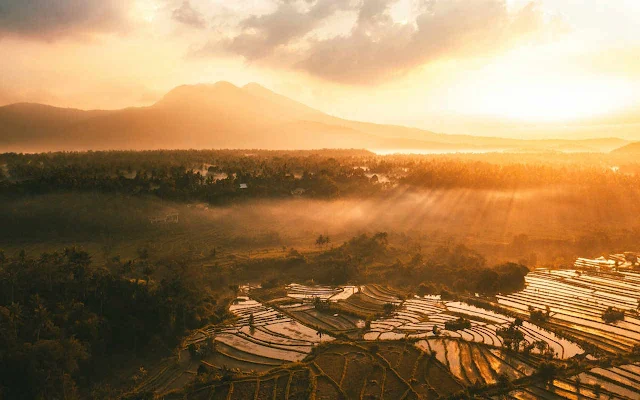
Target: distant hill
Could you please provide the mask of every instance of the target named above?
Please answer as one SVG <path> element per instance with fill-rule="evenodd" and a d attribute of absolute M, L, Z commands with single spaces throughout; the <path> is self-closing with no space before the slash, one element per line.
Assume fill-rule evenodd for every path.
<path fill-rule="evenodd" d="M 630 143 L 626 145 L 616 149 L 612 151 L 612 153 L 617 154 L 640 154 L 640 142 L 633 142 L 635 143 Z"/>
<path fill-rule="evenodd" d="M 311 149 L 326 148 L 364 148 L 374 150 L 391 149 L 401 151 L 412 150 L 425 152 L 486 151 L 609 151 L 629 143 L 620 139 L 572 140 L 526 140 L 439 134 L 414 128 L 351 121 L 333 117 L 253 83 L 240 88 L 225 81 L 209 85 L 186 85 L 174 88 L 153 106 L 109 111 L 89 111 L 59 108 L 37 104 L 17 104 L 0 107 L 0 152 L 16 151 L 99 150 L 110 149 L 215 148 Z"/>

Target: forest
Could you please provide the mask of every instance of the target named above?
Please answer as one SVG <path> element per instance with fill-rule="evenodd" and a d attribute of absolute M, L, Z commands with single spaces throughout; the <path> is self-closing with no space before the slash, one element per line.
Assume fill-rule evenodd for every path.
<path fill-rule="evenodd" d="M 425 258 L 415 257 L 405 266 L 394 261 L 397 251 L 388 247 L 387 233 L 379 232 L 373 235 L 360 235 L 333 249 L 323 250 L 317 254 L 305 256 L 293 250 L 282 259 L 266 259 L 224 267 L 199 268 L 177 262 L 159 262 L 145 249 L 140 249 L 137 259 L 124 261 L 115 256 L 104 265 L 94 263 L 87 252 L 72 247 L 33 258 L 21 251 L 15 258 L 0 253 L 0 392 L 6 398 L 84 398 L 90 394 L 94 399 L 111 398 L 121 392 L 105 383 L 119 363 L 136 364 L 146 354 L 170 355 L 186 335 L 196 329 L 229 320 L 228 307 L 239 282 L 255 281 L 258 276 L 268 277 L 261 282 L 264 289 L 276 288 L 292 280 L 333 284 L 387 282 L 405 289 L 407 297 L 413 293 L 450 295 L 479 292 L 487 295 L 512 292 L 523 288 L 527 267 L 514 264 L 486 267 L 484 257 L 466 248 L 439 249 Z"/>
<path fill-rule="evenodd" d="M 227 318 L 228 300 L 217 296 L 233 293 L 219 286 L 215 279 L 207 279 L 198 271 L 179 264 L 161 266 L 150 262 L 145 252 L 137 259 L 123 262 L 116 257 L 107 265 L 95 265 L 87 252 L 73 248 L 66 248 L 59 252 L 43 254 L 32 259 L 23 252 L 16 257 L 8 257 L 0 252 L 0 394 L 7 399 L 63 398 L 68 399 L 85 398 L 90 391 L 101 392 L 100 379 L 105 377 L 123 361 L 128 363 L 148 353 L 168 354 L 188 331 L 199 327 L 206 323 L 217 323 Z M 165 278 L 157 280 L 153 272 L 162 267 Z"/>
<path fill-rule="evenodd" d="M 639 164 L 634 157 L 627 155 L 577 154 L 506 154 L 413 156 L 409 155 L 379 156 L 366 151 L 350 150 L 297 151 L 231 150 L 185 151 L 107 152 L 21 154 L 9 153 L 0 155 L 0 194 L 7 196 L 70 191 L 95 191 L 133 195 L 150 194 L 167 200 L 184 201 L 202 201 L 214 204 L 224 204 L 243 199 L 284 198 L 297 193 L 313 198 L 330 199 L 347 196 L 363 197 L 387 193 L 399 187 L 413 189 L 497 189 L 501 190 L 561 187 L 579 191 L 624 191 L 637 186 Z"/>

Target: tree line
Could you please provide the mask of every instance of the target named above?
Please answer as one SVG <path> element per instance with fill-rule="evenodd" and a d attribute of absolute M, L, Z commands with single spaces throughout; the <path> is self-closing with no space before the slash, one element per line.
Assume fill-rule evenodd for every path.
<path fill-rule="evenodd" d="M 588 158 L 562 163 L 553 158 L 510 157 L 497 154 L 478 156 L 379 156 L 365 151 L 347 150 L 301 151 L 227 150 L 176 150 L 172 151 L 116 151 L 106 152 L 19 154 L 14 153 L 0 154 L 0 194 L 10 195 L 33 194 L 67 191 L 90 191 L 115 192 L 136 195 L 148 194 L 171 200 L 194 200 L 218 203 L 244 198 L 289 197 L 300 188 L 306 197 L 333 198 L 341 196 L 365 196 L 379 194 L 398 186 L 420 189 L 469 188 L 478 189 L 508 189 L 564 186 L 577 189 L 596 189 L 600 191 L 623 192 L 640 183 L 640 175 L 633 173 L 622 173 L 610 167 L 601 158 Z M 570 155 L 557 156 L 573 159 Z"/>

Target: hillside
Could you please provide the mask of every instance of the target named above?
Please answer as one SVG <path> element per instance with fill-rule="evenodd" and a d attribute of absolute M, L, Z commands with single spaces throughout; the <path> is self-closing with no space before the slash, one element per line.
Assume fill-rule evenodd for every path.
<path fill-rule="evenodd" d="M 616 149 L 611 152 L 614 154 L 640 154 L 640 142 L 634 142 L 621 147 Z"/>
<path fill-rule="evenodd" d="M 186 85 L 174 88 L 153 106 L 109 111 L 86 111 L 33 104 L 17 104 L 0 107 L 0 151 L 103 150 L 108 149 L 212 148 L 314 149 L 321 148 L 363 148 L 375 150 L 408 150 L 442 152 L 469 151 L 554 151 L 573 152 L 610 151 L 628 143 L 620 139 L 604 139 L 579 141 L 561 140 L 525 140 L 440 134 L 414 128 L 350 121 L 328 115 L 253 83 L 240 88 L 225 81 L 210 85 Z"/>

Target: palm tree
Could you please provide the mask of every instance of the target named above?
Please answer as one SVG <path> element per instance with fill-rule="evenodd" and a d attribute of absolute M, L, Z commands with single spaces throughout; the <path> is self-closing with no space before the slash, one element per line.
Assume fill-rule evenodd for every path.
<path fill-rule="evenodd" d="M 18 335 L 18 325 L 21 323 L 23 310 L 21 305 L 18 303 L 12 303 L 9 307 L 9 316 L 13 331 L 16 338 Z"/>
<path fill-rule="evenodd" d="M 2 275 L 3 280 L 4 280 L 9 283 L 10 287 L 10 291 L 9 302 L 12 303 L 14 302 L 15 288 L 18 279 L 17 275 L 17 271 L 16 271 L 11 268 L 5 268 L 2 272 L 3 277 Z"/>
<path fill-rule="evenodd" d="M 249 321 L 248 322 L 250 330 L 250 334 L 253 335 L 255 332 L 255 324 L 254 315 L 252 312 L 249 317 Z"/>
<path fill-rule="evenodd" d="M 145 264 L 142 271 L 146 281 L 146 285 L 148 286 L 149 284 L 150 278 L 154 271 L 153 267 L 148 264 Z"/>
<path fill-rule="evenodd" d="M 43 329 L 47 327 L 51 323 L 50 318 L 50 314 L 46 307 L 38 295 L 34 295 L 32 298 L 32 302 L 34 305 L 34 320 L 36 328 L 35 335 L 36 333 L 36 342 L 40 340 L 40 335 Z"/>

